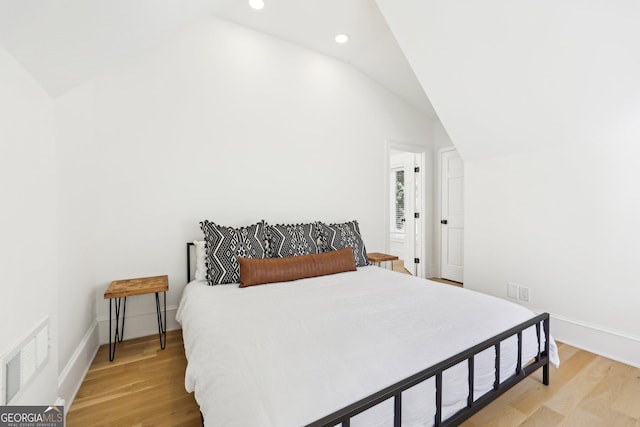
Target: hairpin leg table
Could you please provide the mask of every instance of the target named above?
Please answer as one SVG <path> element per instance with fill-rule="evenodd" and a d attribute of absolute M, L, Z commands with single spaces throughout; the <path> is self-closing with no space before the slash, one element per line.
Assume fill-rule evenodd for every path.
<path fill-rule="evenodd" d="M 158 328 L 161 349 L 164 349 L 166 345 L 166 291 L 168 291 L 168 275 L 159 276 L 113 281 L 104 294 L 104 299 L 109 299 L 109 360 L 113 361 L 115 357 L 116 344 L 123 341 L 126 307 L 126 299 L 130 296 L 155 293 Z M 112 345 L 112 306 L 115 306 L 115 331 Z M 160 302 L 159 293 L 163 292 L 164 306 L 164 314 L 160 309 Z M 122 319 L 120 323 L 120 314 L 122 306 Z M 124 298 L 124 304 L 122 304 L 122 298 Z"/>
<path fill-rule="evenodd" d="M 375 252 L 371 253 L 368 253 L 367 256 L 370 262 L 380 267 L 383 262 L 398 260 L 398 256 L 387 254 Z"/>

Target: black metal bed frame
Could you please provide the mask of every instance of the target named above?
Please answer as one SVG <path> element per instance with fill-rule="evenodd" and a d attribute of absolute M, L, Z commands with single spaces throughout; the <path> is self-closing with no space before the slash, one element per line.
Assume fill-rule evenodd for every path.
<path fill-rule="evenodd" d="M 550 328 L 550 313 L 542 313 L 449 358 L 385 388 L 307 425 L 306 427 L 331 427 L 339 424 L 343 427 L 350 427 L 351 418 L 389 399 L 394 398 L 394 427 L 400 427 L 402 420 L 402 393 L 408 389 L 435 376 L 436 391 L 435 395 L 436 413 L 434 417 L 434 427 L 456 426 L 472 416 L 521 381 L 539 369 L 543 368 L 543 384 L 548 386 L 550 382 L 549 374 Z M 468 368 L 468 393 L 466 406 L 443 421 L 442 416 L 443 372 L 466 360 Z M 475 356 L 490 347 L 495 347 L 495 379 L 492 389 L 478 398 L 474 398 L 474 380 Z M 501 380 L 500 358 L 502 341 L 514 336 L 517 336 L 517 360 L 516 369 L 505 380 Z M 537 353 L 531 362 L 523 366 L 522 353 L 522 337 L 524 330 L 535 326 L 538 344 Z M 191 280 L 191 247 L 194 243 L 187 243 L 187 280 Z M 540 330 L 544 331 L 544 348 L 541 344 L 542 338 Z"/>
<path fill-rule="evenodd" d="M 458 425 L 476 413 L 505 392 L 541 367 L 543 368 L 543 385 L 549 385 L 549 313 L 543 313 L 439 363 L 428 368 L 322 418 L 307 425 L 309 427 L 334 426 L 341 423 L 342 427 L 350 427 L 350 418 L 390 398 L 394 398 L 394 427 L 401 427 L 402 403 L 402 392 L 430 378 L 435 376 L 436 390 L 436 413 L 434 419 L 434 426 L 454 426 Z M 468 390 L 467 405 L 445 420 L 442 420 L 442 399 L 443 391 L 442 375 L 445 370 L 466 360 L 468 364 Z M 493 389 L 476 400 L 474 398 L 474 359 L 476 355 L 491 347 L 495 347 L 495 378 Z M 501 383 L 500 360 L 500 352 L 501 342 L 515 335 L 518 340 L 518 359 L 515 372 L 508 378 Z M 538 352 L 532 362 L 522 368 L 522 334 L 524 330 L 535 325 L 538 341 Z M 544 344 L 544 351 L 541 347 L 541 323 L 545 334 Z"/>

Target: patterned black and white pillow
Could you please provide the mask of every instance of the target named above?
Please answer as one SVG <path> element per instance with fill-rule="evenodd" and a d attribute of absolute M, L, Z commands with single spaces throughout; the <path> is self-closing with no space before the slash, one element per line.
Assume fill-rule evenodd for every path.
<path fill-rule="evenodd" d="M 286 257 L 320 253 L 321 252 L 318 245 L 318 236 L 319 232 L 316 223 L 306 223 L 308 224 L 266 225 L 269 257 Z"/>
<path fill-rule="evenodd" d="M 317 222 L 320 232 L 321 250 L 325 252 L 342 249 L 348 247 L 352 248 L 356 266 L 360 267 L 369 265 L 366 249 L 359 230 L 358 222 L 355 220 L 340 224 L 325 224 L 321 222 Z"/>
<path fill-rule="evenodd" d="M 205 236 L 206 252 L 207 281 L 210 285 L 236 283 L 240 283 L 240 275 L 238 257 L 251 258 L 266 258 L 265 239 L 265 221 L 245 227 L 236 228 L 232 227 L 221 226 L 206 220 L 199 224 Z"/>

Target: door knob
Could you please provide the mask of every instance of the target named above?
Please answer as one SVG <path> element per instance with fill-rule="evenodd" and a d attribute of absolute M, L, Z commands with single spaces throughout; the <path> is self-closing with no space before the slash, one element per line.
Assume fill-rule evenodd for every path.
<path fill-rule="evenodd" d="M 441 220 L 441 224 L 446 225 L 448 224 L 448 221 L 446 219 L 442 219 L 444 220 Z"/>

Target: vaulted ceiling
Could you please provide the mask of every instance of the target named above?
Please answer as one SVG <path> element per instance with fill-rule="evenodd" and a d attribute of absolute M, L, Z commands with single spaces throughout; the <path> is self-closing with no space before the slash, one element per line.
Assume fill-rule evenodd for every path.
<path fill-rule="evenodd" d="M 375 0 L 435 108 L 439 118 L 465 160 L 488 158 L 545 150 L 571 149 L 580 150 L 587 145 L 613 149 L 614 144 L 638 145 L 640 135 L 640 2 L 629 0 L 586 1 L 582 0 L 467 0 L 451 1 L 429 0 Z"/>
<path fill-rule="evenodd" d="M 265 8 L 260 11 L 250 9 L 247 0 L 26 0 L 0 0 L 0 44 L 25 67 L 52 97 L 56 97 L 158 44 L 168 39 L 192 22 L 210 15 L 214 15 L 339 59 L 352 65 L 429 116 L 435 117 L 435 112 L 373 0 L 265 0 Z M 334 38 L 337 33 L 347 33 L 350 37 L 349 43 L 341 45 L 335 43 Z"/>

